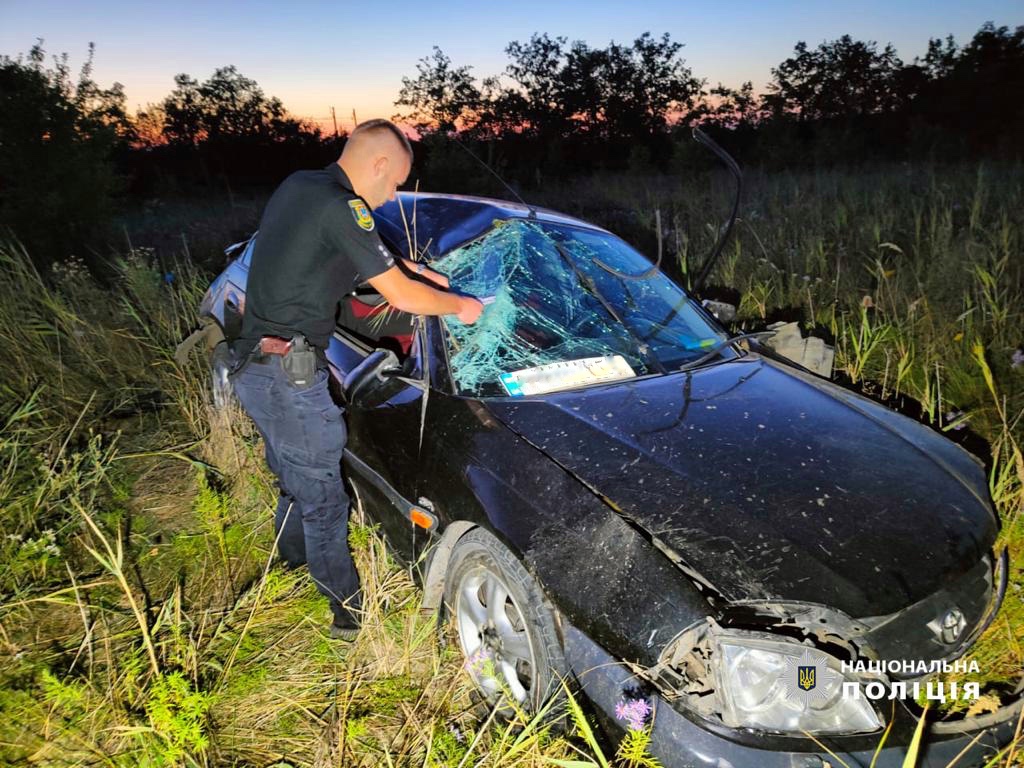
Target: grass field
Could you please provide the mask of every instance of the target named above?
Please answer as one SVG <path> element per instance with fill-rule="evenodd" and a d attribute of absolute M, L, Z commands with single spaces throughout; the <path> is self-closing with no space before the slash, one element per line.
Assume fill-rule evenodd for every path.
<path fill-rule="evenodd" d="M 650 766 L 640 732 L 616 751 L 591 740 L 583 713 L 568 712 L 566 733 L 552 732 L 534 718 L 499 724 L 473 709 L 462 662 L 432 616 L 421 614 L 415 584 L 388 557 L 376 532 L 359 521 L 350 531 L 366 593 L 366 629 L 350 649 L 325 637 L 329 612 L 304 571 L 286 571 L 271 562 L 274 490 L 257 437 L 244 418 L 212 414 L 206 403 L 202 360 L 181 369 L 170 359 L 174 346 L 195 324 L 195 309 L 208 280 L 180 252 L 173 283 L 163 281 L 169 255 L 155 269 L 144 233 L 125 229 L 134 250 L 125 253 L 116 285 L 100 288 L 72 261 L 43 278 L 14 244 L 0 248 L 0 337 L 17 340 L 0 362 L 2 396 L 0 456 L 0 763 L 16 765 L 537 766 L 576 760 L 582 765 Z M 841 376 L 984 454 L 994 501 L 1003 523 L 1000 539 L 1015 562 L 1004 610 L 974 651 L 994 698 L 1019 678 L 1024 658 L 1024 457 L 1024 302 L 1024 169 L 1017 167 L 897 167 L 864 171 L 750 175 L 744 214 L 711 280 L 736 292 L 744 328 L 776 318 L 799 319 L 834 339 Z M 543 203 L 652 238 L 655 209 L 662 214 L 666 255 L 684 273 L 695 273 L 727 210 L 728 185 L 720 181 L 628 177 L 590 180 L 542 190 Z M 1015 765 L 1020 757 L 1006 752 L 994 765 Z"/>

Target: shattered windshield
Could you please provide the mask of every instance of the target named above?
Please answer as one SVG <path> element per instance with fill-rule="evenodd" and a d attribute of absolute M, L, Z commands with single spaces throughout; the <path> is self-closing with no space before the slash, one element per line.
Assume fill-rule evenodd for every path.
<path fill-rule="evenodd" d="M 432 266 L 449 277 L 452 287 L 485 300 L 484 313 L 474 325 L 464 325 L 453 317 L 445 318 L 451 373 L 460 394 L 479 396 L 501 396 L 507 393 L 501 381 L 511 372 L 590 358 L 620 356 L 636 376 L 668 371 L 698 357 L 727 336 L 707 323 L 684 292 L 660 272 L 638 281 L 621 277 L 598 265 L 596 260 L 621 273 L 635 276 L 650 269 L 650 263 L 622 240 L 607 233 L 554 224 L 513 220 L 495 222 L 494 228 L 480 238 L 443 256 Z"/>

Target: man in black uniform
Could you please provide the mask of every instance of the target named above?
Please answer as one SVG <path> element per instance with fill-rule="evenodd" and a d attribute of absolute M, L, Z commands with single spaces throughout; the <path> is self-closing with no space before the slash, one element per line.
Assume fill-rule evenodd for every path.
<path fill-rule="evenodd" d="M 250 266 L 241 336 L 232 344 L 237 357 L 248 360 L 233 378 L 235 393 L 265 439 L 267 463 L 278 479 L 280 493 L 275 519 L 279 553 L 291 566 L 307 563 L 319 590 L 328 598 L 334 615 L 332 636 L 352 638 L 358 629 L 359 581 L 347 545 L 348 500 L 339 468 L 347 434 L 341 411 L 330 396 L 324 351 L 333 332 L 338 302 L 360 283 L 367 282 L 396 309 L 417 314 L 453 314 L 466 323 L 475 322 L 483 308 L 477 299 L 446 292 L 406 276 L 379 238 L 369 211 L 392 199 L 411 171 L 412 153 L 409 142 L 397 127 L 383 119 L 360 124 L 349 138 L 339 160 L 322 170 L 293 172 L 275 191 L 262 216 Z M 418 267 L 415 271 L 440 287 L 448 287 L 445 277 Z"/>

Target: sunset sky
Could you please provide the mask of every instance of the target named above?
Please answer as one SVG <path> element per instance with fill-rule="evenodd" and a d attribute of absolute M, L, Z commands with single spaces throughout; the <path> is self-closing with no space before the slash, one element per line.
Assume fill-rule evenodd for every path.
<path fill-rule="evenodd" d="M 96 44 L 94 78 L 105 87 L 116 81 L 125 85 L 130 110 L 162 99 L 173 87 L 173 75 L 184 72 L 204 81 L 216 67 L 232 64 L 299 116 L 325 121 L 335 106 L 341 127 L 350 127 L 353 109 L 360 119 L 393 115 L 402 76 L 414 75 L 417 61 L 439 45 L 456 65 L 471 65 L 477 77 L 500 73 L 507 61 L 503 48 L 512 40 L 527 40 L 533 32 L 545 32 L 602 47 L 612 40 L 627 44 L 643 32 L 668 33 L 685 47 L 682 54 L 696 76 L 735 87 L 749 78 L 760 89 L 770 77 L 770 68 L 788 56 L 799 39 L 813 45 L 848 34 L 858 39 L 893 43 L 905 62 L 925 52 L 928 39 L 953 34 L 960 43 L 967 42 L 985 20 L 1012 27 L 1024 23 L 1023 0 L 899 0 L 858 2 L 843 9 L 835 2 L 688 2 L 681 0 L 646 2 L 568 2 L 523 0 L 517 3 L 388 1 L 372 3 L 316 2 L 166 2 L 0 0 L 0 53 L 13 57 L 26 52 L 41 37 L 48 54 L 67 52 L 74 71 L 84 62 L 89 41 Z"/>

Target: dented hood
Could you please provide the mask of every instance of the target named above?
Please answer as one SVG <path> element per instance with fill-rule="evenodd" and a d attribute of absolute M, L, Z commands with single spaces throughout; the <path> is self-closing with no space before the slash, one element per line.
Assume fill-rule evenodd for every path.
<path fill-rule="evenodd" d="M 886 615 L 920 599 L 967 571 L 992 547 L 997 528 L 981 467 L 966 452 L 928 428 L 824 380 L 750 353 L 740 360 L 698 370 L 540 398 L 487 401 L 489 410 L 502 422 L 603 497 L 619 512 L 676 553 L 686 566 L 729 600 L 790 600 L 824 604 L 856 617 Z"/>

